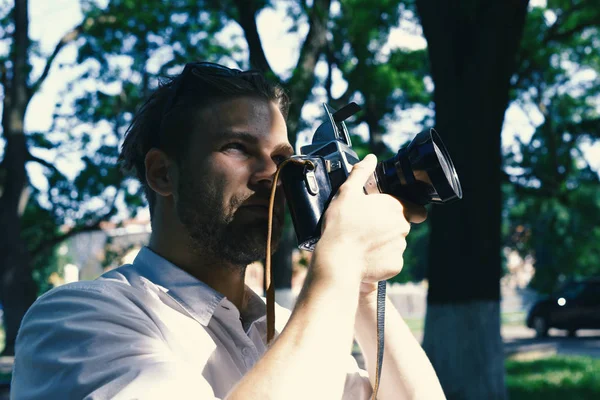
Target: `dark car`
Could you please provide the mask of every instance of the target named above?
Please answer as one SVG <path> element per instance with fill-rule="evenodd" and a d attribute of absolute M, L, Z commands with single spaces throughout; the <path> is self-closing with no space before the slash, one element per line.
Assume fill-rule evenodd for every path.
<path fill-rule="evenodd" d="M 526 323 L 528 327 L 534 329 L 538 337 L 547 336 L 549 328 L 555 328 L 567 330 L 570 336 L 575 336 L 577 329 L 600 329 L 600 277 L 581 281 L 575 281 L 567 283 L 555 293 L 535 303 L 528 315 Z"/>

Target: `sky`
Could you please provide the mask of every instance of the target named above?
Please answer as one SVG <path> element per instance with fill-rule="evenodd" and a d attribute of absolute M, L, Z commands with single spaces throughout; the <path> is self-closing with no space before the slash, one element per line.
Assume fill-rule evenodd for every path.
<path fill-rule="evenodd" d="M 285 76 L 289 74 L 298 57 L 300 38 L 306 35 L 307 25 L 300 25 L 296 33 L 287 32 L 293 22 L 285 17 L 280 10 L 266 9 L 258 15 L 258 27 L 268 61 L 276 73 Z M 30 37 L 39 41 L 42 54 L 50 54 L 61 37 L 80 22 L 82 17 L 78 0 L 30 0 Z M 56 101 L 59 93 L 72 78 L 70 69 L 53 68 L 51 74 L 42 87 L 40 92 L 33 98 L 26 116 L 25 127 L 26 131 L 46 131 L 50 125 Z M 503 147 L 513 146 L 515 135 L 528 140 L 537 125 L 543 121 L 541 115 L 534 109 L 524 110 L 512 104 L 507 110 L 502 136 Z M 415 49 L 426 47 L 426 42 L 420 32 L 420 27 L 403 24 L 392 32 L 387 46 L 382 50 L 383 54 L 395 47 L 402 47 Z M 418 127 L 414 122 L 422 116 L 412 112 L 401 114 L 401 120 L 393 122 L 391 133 L 385 139 L 390 147 L 397 148 L 414 134 L 418 133 Z M 312 128 L 299 137 L 299 145 L 307 143 L 310 139 L 310 135 L 321 121 L 322 109 L 321 104 L 315 103 L 305 107 L 301 118 L 314 122 Z M 77 154 L 73 154 L 58 162 L 59 169 L 68 174 L 75 174 L 81 164 Z M 600 171 L 600 143 L 583 147 L 588 161 L 596 171 Z M 47 186 L 40 166 L 30 163 L 28 167 L 33 184 L 40 188 Z M 76 54 L 75 46 L 67 46 L 61 53 L 55 64 L 73 61 Z M 343 93 L 347 85 L 339 75 L 334 75 L 333 96 Z M 349 126 L 350 131 L 366 137 L 367 131 L 365 126 Z M 242 34 L 241 28 L 233 23 L 225 32 L 224 37 L 230 34 Z M 325 62 L 317 65 L 317 74 L 323 76 L 326 72 Z M 43 67 L 43 63 L 36 63 L 33 72 L 37 77 Z M 534 4 L 543 0 L 533 0 Z M 324 93 L 319 93 L 324 100 Z"/>

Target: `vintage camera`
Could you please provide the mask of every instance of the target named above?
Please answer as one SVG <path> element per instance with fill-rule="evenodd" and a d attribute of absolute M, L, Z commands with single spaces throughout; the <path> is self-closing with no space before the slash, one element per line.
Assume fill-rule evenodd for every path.
<path fill-rule="evenodd" d="M 325 103 L 326 120 L 315 132 L 311 144 L 301 148 L 301 154 L 293 157 L 297 162 L 291 162 L 284 166 L 281 172 L 283 186 L 297 236 L 299 247 L 311 251 L 319 240 L 321 231 L 321 218 L 334 195 L 349 175 L 353 165 L 360 160 L 352 147 L 345 120 L 361 109 L 356 103 L 351 103 L 334 112 Z M 365 187 L 365 193 L 376 192 L 389 194 L 401 200 L 406 200 L 423 205 L 431 203 L 445 203 L 462 198 L 462 189 L 451 159 L 440 137 L 434 129 L 428 129 L 418 134 L 409 145 L 399 150 L 395 156 L 387 160 L 379 162 L 373 175 Z"/>

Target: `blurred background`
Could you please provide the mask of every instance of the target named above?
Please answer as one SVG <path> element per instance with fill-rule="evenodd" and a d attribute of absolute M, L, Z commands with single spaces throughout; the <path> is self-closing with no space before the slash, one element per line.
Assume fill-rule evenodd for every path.
<path fill-rule="evenodd" d="M 418 0 L 400 1 L 378 0 L 144 0 L 0 0 L 0 92 L 2 115 L 0 146 L 0 304 L 2 311 L 0 378 L 8 388 L 16 334 L 24 313 L 38 296 L 58 285 L 96 277 L 110 269 L 131 261 L 150 236 L 149 215 L 141 186 L 117 168 L 117 158 L 122 138 L 137 108 L 163 78 L 181 71 L 185 62 L 203 60 L 243 69 L 256 68 L 284 86 L 292 99 L 288 123 L 290 142 L 298 148 L 308 143 L 323 117 L 322 102 L 338 108 L 354 100 L 363 110 L 347 122 L 355 148 L 361 157 L 370 152 L 382 160 L 391 156 L 423 129 L 435 127 L 448 148 L 463 186 L 464 200 L 448 205 L 430 207 L 428 221 L 412 227 L 402 273 L 389 282 L 389 294 L 430 357 L 449 399 L 600 399 L 600 131 L 600 9 L 594 0 Z M 311 254 L 296 250 L 295 235 L 289 217 L 284 242 L 274 258 L 278 302 L 291 307 L 301 286 Z M 247 283 L 259 293 L 263 290 L 262 263 L 255 263 L 247 269 Z M 354 355 L 362 362 L 358 347 Z"/>

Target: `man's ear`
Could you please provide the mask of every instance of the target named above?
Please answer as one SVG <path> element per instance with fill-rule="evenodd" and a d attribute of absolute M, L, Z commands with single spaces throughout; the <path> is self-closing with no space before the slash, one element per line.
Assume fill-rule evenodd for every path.
<path fill-rule="evenodd" d="M 174 162 L 165 152 L 159 149 L 153 148 L 147 152 L 145 159 L 145 164 L 146 180 L 149 187 L 159 195 L 164 197 L 172 195 L 176 187 L 176 177 L 174 176 Z"/>

